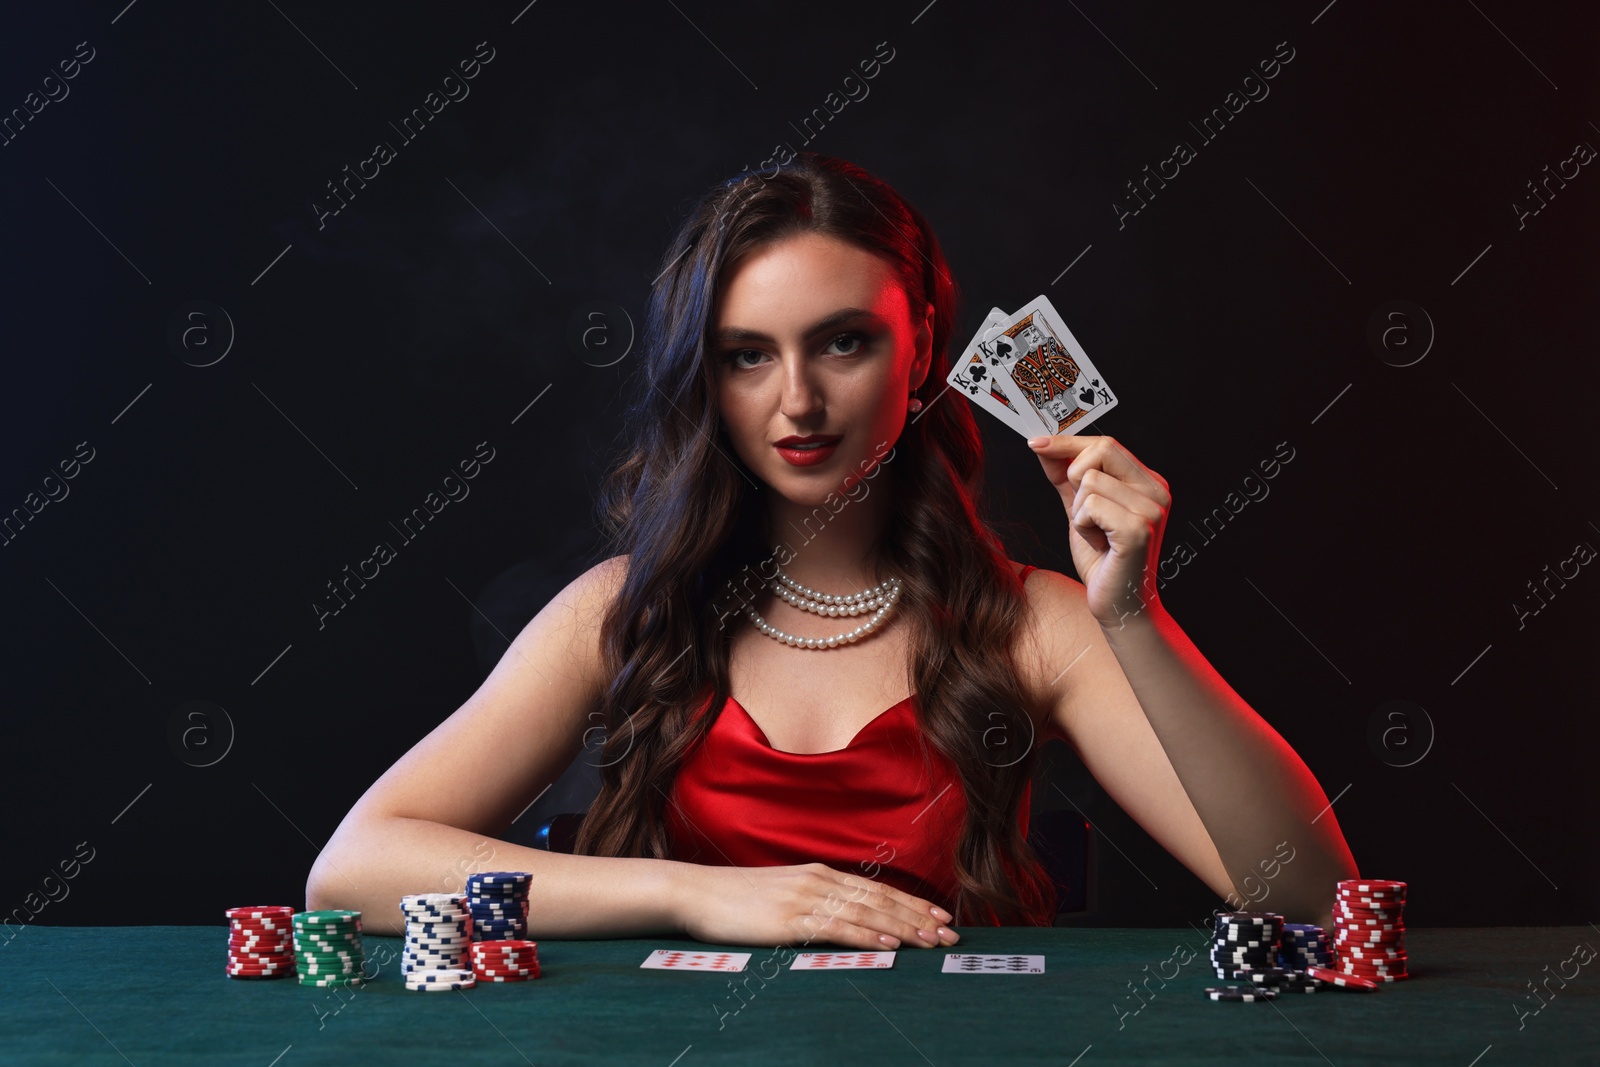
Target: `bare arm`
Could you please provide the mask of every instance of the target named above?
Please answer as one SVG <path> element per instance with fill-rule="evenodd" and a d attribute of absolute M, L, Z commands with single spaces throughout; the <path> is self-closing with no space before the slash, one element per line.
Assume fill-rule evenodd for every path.
<path fill-rule="evenodd" d="M 376 933 L 403 933 L 400 897 L 421 892 L 462 892 L 470 872 L 517 869 L 531 873 L 529 935 L 562 938 L 640 936 L 681 932 L 678 905 L 680 881 L 692 865 L 662 860 L 565 855 L 508 843 L 489 834 L 503 831 L 576 757 L 601 695 L 598 626 L 626 568 L 624 556 L 601 563 L 568 585 L 519 634 L 482 686 L 457 710 L 385 772 L 351 809 L 313 866 L 307 884 L 308 908 L 351 908 L 363 911 L 363 928 Z"/>
<path fill-rule="evenodd" d="M 1048 570 L 1028 586 L 1034 604 L 1041 661 L 1037 669 L 1056 731 L 1071 744 L 1109 795 L 1174 856 L 1235 907 L 1278 911 L 1292 922 L 1315 922 L 1331 929 L 1331 908 L 1337 879 L 1357 877 L 1357 868 L 1323 790 L 1295 750 L 1220 677 L 1160 604 L 1132 619 L 1122 629 L 1102 627 L 1089 612 L 1082 583 Z"/>
<path fill-rule="evenodd" d="M 816 863 L 754 868 L 693 864 L 669 860 L 566 855 L 508 843 L 491 836 L 507 827 L 575 759 L 602 695 L 599 625 L 625 575 L 625 556 L 600 563 L 564 589 L 523 629 L 481 688 L 374 783 L 348 813 L 309 872 L 307 907 L 361 910 L 365 931 L 403 934 L 402 896 L 427 892 L 461 892 L 470 873 L 508 869 L 530 873 L 528 936 L 577 939 L 682 935 L 723 943 L 764 944 L 820 939 L 857 948 L 935 947 L 960 940 L 946 925 L 952 917 L 924 898 Z"/>

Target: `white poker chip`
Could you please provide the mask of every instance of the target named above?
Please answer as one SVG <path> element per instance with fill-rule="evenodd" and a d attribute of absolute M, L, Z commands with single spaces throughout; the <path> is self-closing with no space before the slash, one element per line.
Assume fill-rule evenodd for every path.
<path fill-rule="evenodd" d="M 416 991 L 448 991 L 472 988 L 476 981 L 474 971 L 457 969 L 437 969 L 410 972 L 405 975 L 406 989 Z"/>

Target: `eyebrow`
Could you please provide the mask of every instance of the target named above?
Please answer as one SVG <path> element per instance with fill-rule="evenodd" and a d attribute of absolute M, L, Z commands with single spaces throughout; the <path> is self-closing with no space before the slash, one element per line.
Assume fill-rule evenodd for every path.
<path fill-rule="evenodd" d="M 862 317 L 869 317 L 884 325 L 888 325 L 878 314 L 868 309 L 853 307 L 846 307 L 833 312 L 804 330 L 803 336 L 810 338 Z M 755 342 L 772 342 L 773 338 L 759 331 L 740 327 L 731 326 L 723 328 L 715 333 L 713 340 L 722 343 Z"/>

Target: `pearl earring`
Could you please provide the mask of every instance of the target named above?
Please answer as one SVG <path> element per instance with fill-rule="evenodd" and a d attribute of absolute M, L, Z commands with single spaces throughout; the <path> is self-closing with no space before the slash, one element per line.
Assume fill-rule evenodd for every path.
<path fill-rule="evenodd" d="M 910 399 L 908 405 L 908 412 L 913 413 L 920 411 L 923 405 L 921 400 L 913 396 Z"/>

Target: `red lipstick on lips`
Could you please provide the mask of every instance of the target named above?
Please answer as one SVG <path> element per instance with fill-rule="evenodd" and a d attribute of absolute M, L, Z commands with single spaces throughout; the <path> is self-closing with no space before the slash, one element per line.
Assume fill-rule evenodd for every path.
<path fill-rule="evenodd" d="M 787 436 L 774 444 L 779 454 L 790 464 L 796 466 L 812 466 L 826 461 L 833 453 L 841 435 L 830 435 L 812 434 L 801 436 Z"/>

